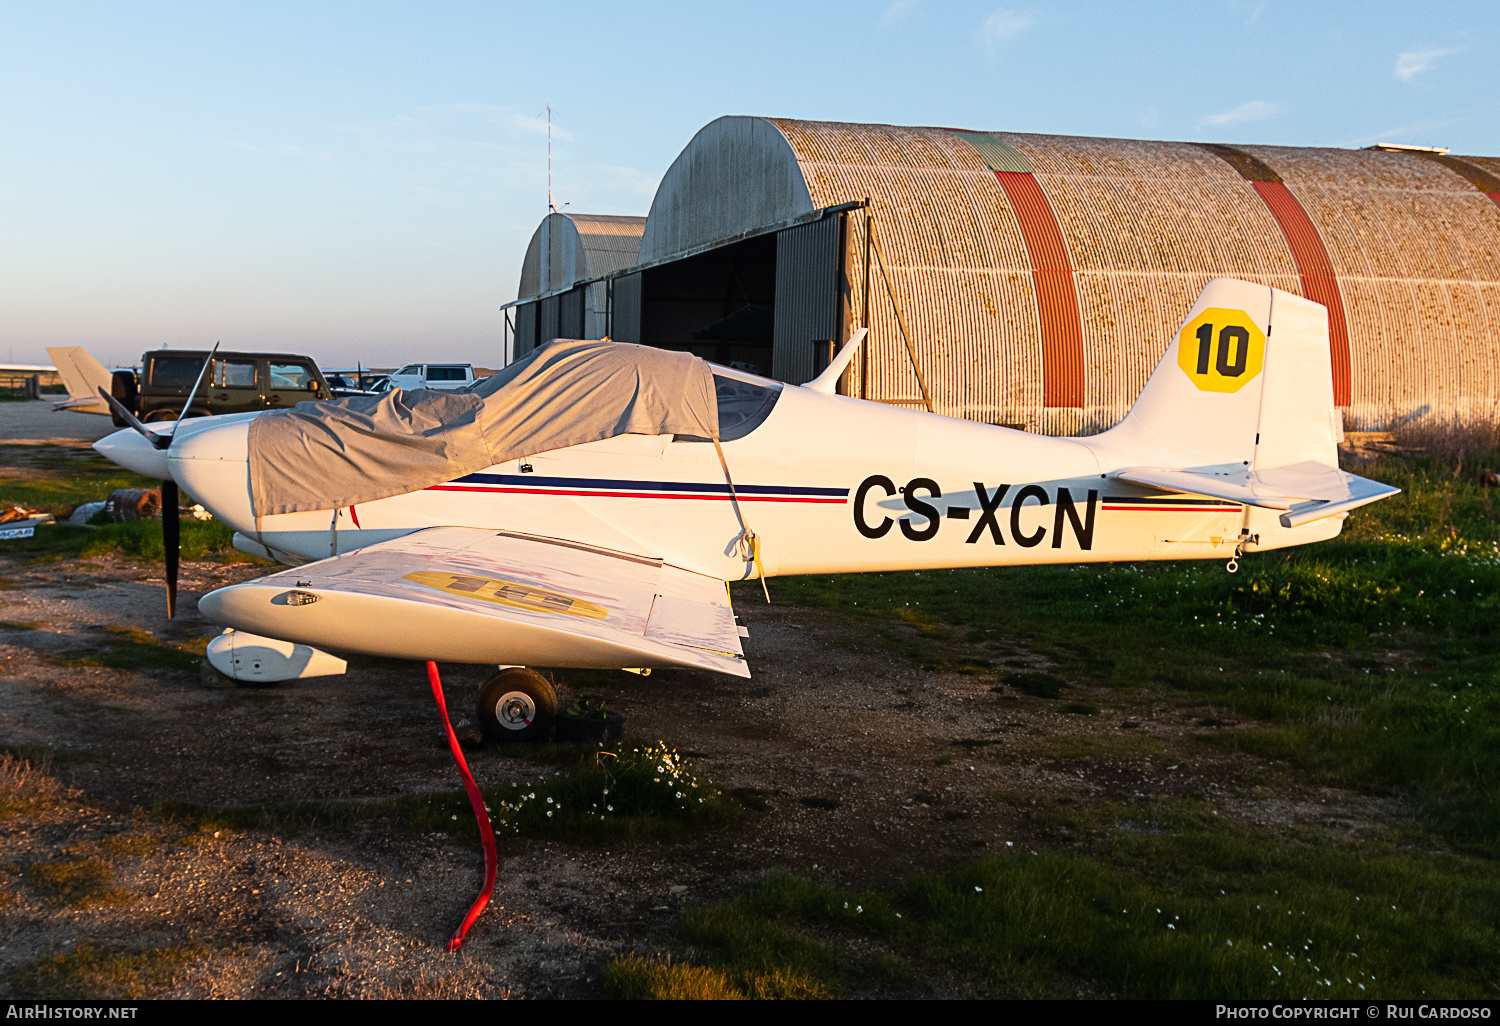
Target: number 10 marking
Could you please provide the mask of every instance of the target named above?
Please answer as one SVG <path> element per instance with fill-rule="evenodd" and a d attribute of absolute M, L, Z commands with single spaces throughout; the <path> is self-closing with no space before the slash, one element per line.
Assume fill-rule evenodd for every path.
<path fill-rule="evenodd" d="M 1220 330 L 1216 370 L 1225 377 L 1239 377 L 1246 369 L 1250 345 L 1250 334 L 1245 328 L 1237 325 L 1229 325 Z M 1200 375 L 1208 375 L 1210 367 L 1214 325 L 1205 323 L 1196 332 L 1199 345 L 1196 371 Z M 1233 348 L 1233 363 L 1229 358 Z"/>

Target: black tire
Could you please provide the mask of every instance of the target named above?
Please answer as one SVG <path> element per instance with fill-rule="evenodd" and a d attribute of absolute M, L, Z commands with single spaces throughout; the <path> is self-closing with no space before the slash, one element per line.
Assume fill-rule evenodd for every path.
<path fill-rule="evenodd" d="M 558 709 L 557 696 L 552 686 L 542 675 L 531 669 L 513 667 L 501 671 L 484 684 L 480 691 L 477 706 L 478 725 L 487 739 L 497 742 L 529 741 L 543 739 L 550 731 Z"/>

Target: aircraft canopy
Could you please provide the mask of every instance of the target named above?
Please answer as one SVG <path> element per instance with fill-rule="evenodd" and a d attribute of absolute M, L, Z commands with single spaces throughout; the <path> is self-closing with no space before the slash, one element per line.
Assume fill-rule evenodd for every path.
<path fill-rule="evenodd" d="M 294 408 L 256 417 L 249 426 L 248 455 L 254 516 L 314 510 L 330 510 L 419 490 L 517 458 L 624 434 L 681 434 L 716 439 L 719 435 L 714 379 L 709 364 L 691 354 L 626 343 L 556 339 L 489 378 L 457 391 L 414 390 L 299 404 Z"/>

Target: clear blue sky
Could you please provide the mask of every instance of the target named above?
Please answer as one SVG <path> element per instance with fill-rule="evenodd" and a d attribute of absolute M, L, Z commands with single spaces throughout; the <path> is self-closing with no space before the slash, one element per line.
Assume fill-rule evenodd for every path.
<path fill-rule="evenodd" d="M 492 364 L 498 359 L 502 303 L 514 297 L 524 246 L 546 209 L 545 106 L 555 109 L 554 194 L 574 211 L 645 214 L 661 174 L 698 128 L 724 113 L 1109 136 L 1361 147 L 1379 141 L 1452 146 L 1457 153 L 1500 154 L 1500 115 L 1495 102 L 1500 6 L 1486 3 L 1315 3 L 1286 0 L 1206 0 L 1196 3 L 1009 3 L 915 0 L 862 3 L 284 3 L 0 2 L 0 361 L 45 362 L 44 345 L 83 344 L 108 363 L 134 363 L 145 348 L 210 344 L 310 352 L 324 364 L 401 362 L 418 357 Z"/>

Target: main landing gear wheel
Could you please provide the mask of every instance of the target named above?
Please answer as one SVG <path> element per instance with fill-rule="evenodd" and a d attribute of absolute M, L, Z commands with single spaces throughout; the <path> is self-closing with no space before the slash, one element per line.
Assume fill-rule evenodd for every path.
<path fill-rule="evenodd" d="M 550 730 L 558 708 L 557 697 L 552 685 L 540 674 L 530 669 L 514 667 L 502 671 L 490 679 L 480 690 L 476 715 L 481 730 L 488 740 L 503 742 L 541 739 Z"/>

